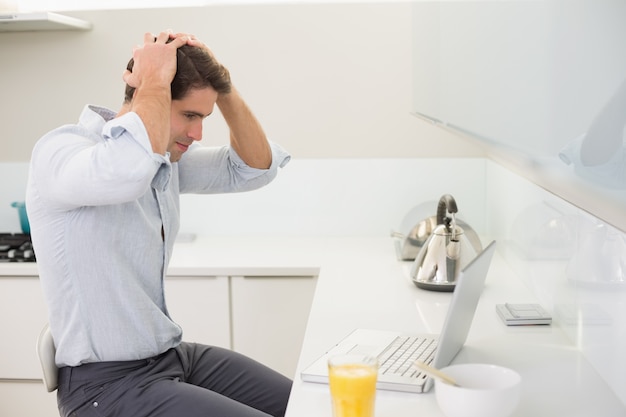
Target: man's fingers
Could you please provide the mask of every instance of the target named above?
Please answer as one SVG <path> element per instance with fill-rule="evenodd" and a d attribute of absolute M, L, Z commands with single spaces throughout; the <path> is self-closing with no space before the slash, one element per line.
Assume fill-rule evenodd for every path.
<path fill-rule="evenodd" d="M 125 70 L 122 76 L 124 82 L 130 86 L 136 88 L 137 86 L 135 83 L 136 80 L 135 79 L 131 71 L 127 70 Z"/>
<path fill-rule="evenodd" d="M 146 32 L 144 35 L 144 44 L 153 43 L 155 42 L 156 38 L 152 33 Z"/>
<path fill-rule="evenodd" d="M 173 38 L 173 40 L 169 43 L 171 44 L 178 48 L 184 45 L 188 42 L 188 36 L 184 35 L 186 36 L 177 37 Z"/>
<path fill-rule="evenodd" d="M 156 43 L 161 43 L 165 44 L 170 38 L 170 31 L 165 31 L 159 33 L 156 38 Z"/>
<path fill-rule="evenodd" d="M 179 32 L 177 33 L 170 33 L 170 37 L 173 38 L 177 38 L 186 37 L 189 39 L 196 39 L 196 36 L 192 34 Z"/>

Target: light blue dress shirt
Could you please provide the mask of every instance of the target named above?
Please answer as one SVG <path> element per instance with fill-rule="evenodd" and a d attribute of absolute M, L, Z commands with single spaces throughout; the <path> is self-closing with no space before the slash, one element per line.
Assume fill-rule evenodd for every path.
<path fill-rule="evenodd" d="M 182 329 L 169 317 L 163 291 L 163 282 L 179 225 L 179 193 L 213 193 L 246 191 L 264 186 L 276 176 L 277 170 L 288 162 L 291 157 L 279 146 L 272 143 L 272 166 L 266 170 L 250 168 L 231 147 L 211 148 L 193 144 L 177 163 L 170 163 L 169 157 L 153 153 L 142 119 L 132 112 L 115 119 L 115 112 L 94 106 L 86 106 L 77 124 L 64 126 L 52 131 L 39 140 L 33 150 L 26 196 L 26 204 L 40 279 L 49 311 L 49 323 L 57 347 L 56 362 L 58 366 L 76 366 L 88 362 L 137 360 L 157 355 L 181 343 Z"/>

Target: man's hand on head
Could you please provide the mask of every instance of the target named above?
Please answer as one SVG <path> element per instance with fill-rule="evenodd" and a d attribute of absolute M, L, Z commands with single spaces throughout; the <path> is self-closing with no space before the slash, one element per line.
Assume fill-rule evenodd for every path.
<path fill-rule="evenodd" d="M 129 87 L 134 88 L 132 99 L 125 102 L 123 112 L 131 111 L 137 114 L 142 120 L 152 147 L 153 152 L 163 155 L 167 152 L 170 143 L 171 111 L 171 84 L 177 70 L 177 49 L 186 44 L 187 40 L 185 36 L 173 37 L 171 31 L 159 33 L 156 37 L 150 33 L 144 34 L 144 44 L 134 48 L 132 64 L 124 73 L 123 78 Z"/>
<path fill-rule="evenodd" d="M 159 33 L 156 37 L 150 33 L 144 34 L 144 44 L 136 46 L 133 50 L 133 56 L 134 64 L 132 71 L 126 70 L 123 75 L 124 81 L 130 86 L 136 88 L 148 85 L 161 86 L 170 86 L 176 72 L 176 52 L 179 47 L 188 43 L 189 39 L 188 35 L 175 36 L 171 31 Z"/>

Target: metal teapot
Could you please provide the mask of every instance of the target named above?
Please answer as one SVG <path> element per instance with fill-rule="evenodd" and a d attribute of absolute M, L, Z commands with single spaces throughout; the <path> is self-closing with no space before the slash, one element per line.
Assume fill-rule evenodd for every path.
<path fill-rule="evenodd" d="M 430 215 L 432 208 L 438 202 L 434 201 L 427 201 L 414 207 L 406 214 L 398 231 L 392 230 L 391 235 L 394 239 L 394 244 L 398 260 L 405 261 L 414 261 L 419 252 L 438 225 L 436 214 Z M 479 236 L 470 225 L 465 222 L 458 216 L 455 216 L 456 224 L 462 228 L 465 235 L 478 253 L 482 251 L 482 247 Z"/>
<path fill-rule="evenodd" d="M 456 202 L 451 195 L 447 194 L 440 198 L 437 208 L 437 226 L 418 253 L 413 264 L 410 275 L 415 285 L 421 289 L 453 292 L 461 271 L 482 249 L 482 245 L 474 239 L 470 241 L 461 227 L 457 225 L 455 215 L 458 211 Z"/>

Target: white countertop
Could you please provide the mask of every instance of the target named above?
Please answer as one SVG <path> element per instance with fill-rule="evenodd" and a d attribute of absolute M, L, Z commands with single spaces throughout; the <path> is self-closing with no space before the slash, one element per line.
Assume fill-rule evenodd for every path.
<path fill-rule="evenodd" d="M 495 311 L 495 304 L 507 302 L 536 302 L 532 294 L 514 274 L 500 255 L 495 255 L 466 345 L 453 362 L 477 362 L 498 364 L 516 369 L 523 377 L 522 401 L 513 416 L 626 416 L 626 408 L 574 345 L 567 338 L 557 325 L 508 327 L 502 324 Z M 317 286 L 298 367 L 298 372 L 355 328 L 359 327 L 417 333 L 439 333 L 452 294 L 419 290 L 409 279 L 410 262 L 397 262 L 391 239 L 359 239 L 346 241 L 329 241 L 322 262 Z M 376 417 L 427 416 L 443 416 L 436 403 L 433 391 L 425 394 L 399 393 L 379 390 L 377 394 Z M 287 414 L 290 417 L 331 417 L 329 393 L 327 385 L 302 382 L 296 374 Z"/>
<path fill-rule="evenodd" d="M 407 275 L 412 263 L 396 261 L 392 238 L 239 238 L 200 238 L 188 243 L 177 243 L 169 271 L 169 275 L 204 276 L 242 275 L 279 276 L 319 275 L 315 294 L 288 409 L 288 417 L 331 417 L 330 401 L 327 385 L 301 382 L 298 371 L 308 365 L 335 343 L 357 327 L 419 333 L 438 333 L 442 325 L 451 294 L 425 291 L 414 286 Z M 495 255 L 467 343 L 454 362 L 486 362 L 512 367 L 523 376 L 522 400 L 514 416 L 625 416 L 626 408 L 575 346 L 556 325 L 536 327 L 507 327 L 502 324 L 495 311 L 495 304 L 507 302 L 534 302 L 535 298 L 510 269 L 501 256 Z M 429 416 L 442 416 L 432 393 L 418 394 L 378 391 L 376 417 Z M 36 264 L 0 264 L 0 276 L 37 276 Z"/>
<path fill-rule="evenodd" d="M 168 275 L 201 276 L 221 276 L 228 275 L 233 276 L 256 275 L 279 276 L 317 276 L 322 262 L 319 254 L 324 251 L 327 239 L 271 238 L 236 238 L 221 237 L 217 238 L 196 238 L 188 242 L 177 242 L 174 251 L 168 270 Z M 0 263 L 0 276 L 38 276 L 37 263 L 23 263 Z"/>

